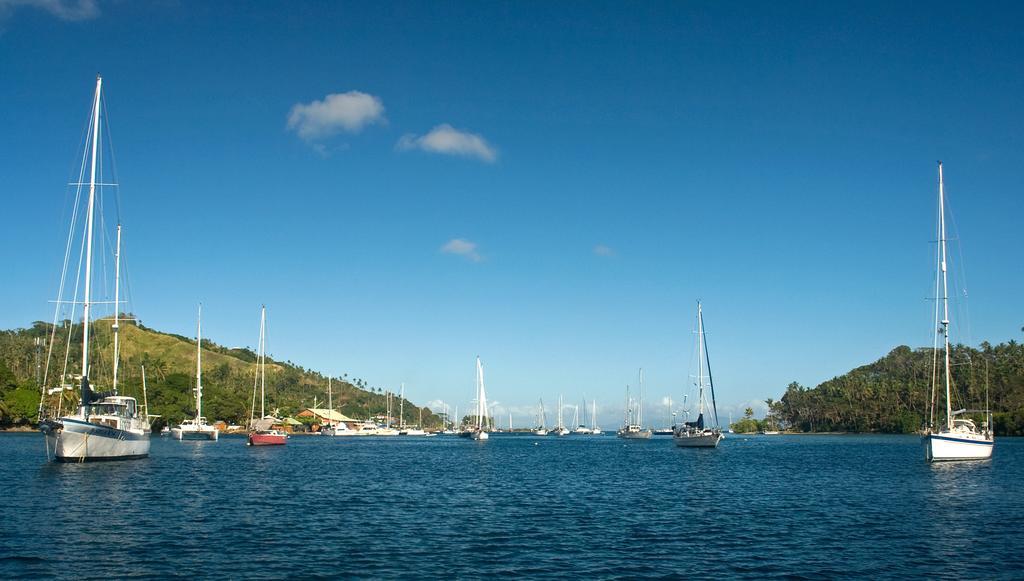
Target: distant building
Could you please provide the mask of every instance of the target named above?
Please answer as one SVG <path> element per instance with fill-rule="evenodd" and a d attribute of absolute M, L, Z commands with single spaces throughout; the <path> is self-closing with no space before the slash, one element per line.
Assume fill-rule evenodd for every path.
<path fill-rule="evenodd" d="M 354 429 L 361 421 L 349 417 L 337 411 L 321 408 L 307 408 L 295 415 L 299 418 L 312 418 L 316 430 L 323 425 L 331 426 L 344 423 L 350 428 Z"/>

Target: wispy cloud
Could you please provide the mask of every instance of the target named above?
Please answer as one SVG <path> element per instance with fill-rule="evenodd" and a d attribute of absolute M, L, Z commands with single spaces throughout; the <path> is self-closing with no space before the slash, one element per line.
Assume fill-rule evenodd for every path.
<path fill-rule="evenodd" d="M 497 158 L 497 151 L 480 135 L 456 129 L 447 124 L 442 124 L 435 127 L 425 135 L 406 134 L 399 139 L 396 148 L 401 151 L 416 149 L 434 153 L 476 158 L 489 163 L 494 162 Z"/>
<path fill-rule="evenodd" d="M 603 244 L 598 244 L 593 247 L 593 253 L 598 256 L 605 257 L 610 257 L 615 256 L 615 251 L 610 247 Z"/>
<path fill-rule="evenodd" d="M 99 9 L 96 0 L 0 0 L 0 17 L 6 16 L 18 7 L 27 7 L 45 10 L 57 18 L 68 21 L 75 21 L 92 19 L 99 15 Z"/>
<path fill-rule="evenodd" d="M 297 103 L 292 107 L 288 116 L 287 128 L 296 132 L 299 137 L 307 141 L 313 141 L 334 135 L 342 132 L 357 133 L 369 124 L 385 122 L 384 107 L 380 98 L 360 91 L 350 91 L 345 93 L 328 94 L 321 100 L 315 100 L 309 103 Z"/>
<path fill-rule="evenodd" d="M 479 253 L 477 249 L 477 244 L 468 240 L 460 238 L 453 238 L 439 248 L 442 253 L 458 255 L 463 257 L 473 262 L 480 262 L 483 258 Z"/>

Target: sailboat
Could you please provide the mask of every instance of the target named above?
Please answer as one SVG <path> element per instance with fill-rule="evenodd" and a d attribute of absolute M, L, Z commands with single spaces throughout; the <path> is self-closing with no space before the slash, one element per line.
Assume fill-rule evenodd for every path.
<path fill-rule="evenodd" d="M 560 395 L 558 400 L 557 423 L 555 427 L 550 433 L 557 436 L 565 436 L 571 433 L 564 425 L 563 418 L 563 408 L 564 408 L 562 396 Z"/>
<path fill-rule="evenodd" d="M 538 427 L 533 430 L 534 435 L 541 436 L 546 436 L 549 432 L 546 428 L 546 417 L 542 398 L 539 400 L 538 421 Z"/>
<path fill-rule="evenodd" d="M 641 368 L 638 373 L 640 395 L 638 405 L 630 396 L 630 390 L 628 384 L 626 387 L 626 404 L 624 416 L 624 426 L 617 431 L 617 437 L 628 439 L 650 439 L 652 436 L 652 430 L 642 428 L 643 392 L 643 369 Z"/>
<path fill-rule="evenodd" d="M 687 421 L 674 429 L 673 438 L 677 446 L 684 447 L 696 447 L 713 448 L 717 447 L 723 436 L 719 425 L 709 358 L 708 354 L 704 329 L 701 302 L 697 302 L 697 349 L 698 367 L 697 386 L 698 390 L 699 410 L 697 419 L 692 422 Z M 705 379 L 704 375 L 705 363 L 707 368 L 707 381 L 709 389 L 705 392 Z M 711 414 L 709 423 L 705 421 L 704 415 L 706 407 Z M 707 392 L 711 395 L 710 403 L 707 398 Z"/>
<path fill-rule="evenodd" d="M 947 272 L 947 245 L 945 215 L 945 199 L 941 161 L 938 165 L 939 185 L 939 246 L 937 254 L 936 295 L 941 301 L 941 320 L 938 300 L 935 309 L 935 335 L 933 345 L 933 369 L 929 423 L 923 438 L 926 460 L 930 462 L 942 461 L 990 459 L 994 448 L 994 436 L 990 410 L 953 410 L 953 381 L 951 374 L 949 330 L 950 324 Z M 938 423 L 936 418 L 937 384 L 939 378 L 938 347 L 939 335 L 942 335 L 942 361 L 941 374 L 944 386 L 945 414 L 944 422 Z M 969 412 L 984 413 L 985 419 L 980 428 L 970 419 L 962 415 Z"/>
<path fill-rule="evenodd" d="M 218 440 L 219 432 L 217 428 L 209 424 L 206 418 L 202 416 L 202 374 L 201 321 L 202 306 L 200 303 L 197 321 L 197 358 L 195 394 L 196 400 L 196 418 L 187 419 L 171 430 L 172 436 L 178 440 Z"/>
<path fill-rule="evenodd" d="M 255 404 L 256 391 L 258 386 L 260 394 L 260 419 L 256 420 L 253 416 L 255 409 L 254 404 L 251 414 L 247 444 L 251 446 L 285 445 L 288 437 L 285 432 L 272 428 L 278 418 L 266 415 L 265 406 L 265 392 L 266 364 L 265 343 L 266 339 L 265 306 L 261 306 L 261 317 L 259 343 L 257 359 L 257 371 L 254 386 L 253 400 Z"/>
<path fill-rule="evenodd" d="M 342 421 L 338 421 L 333 418 L 334 411 L 333 404 L 333 388 L 332 390 L 333 377 L 328 377 L 328 411 L 331 416 L 328 420 L 328 425 L 321 428 L 320 433 L 326 436 L 343 436 L 354 435 L 355 430 L 350 429 L 346 423 Z"/>
<path fill-rule="evenodd" d="M 675 425 L 674 417 L 675 413 L 673 410 L 673 402 L 671 397 L 669 397 L 668 408 L 668 414 L 671 420 L 668 426 L 653 429 L 653 435 L 658 436 L 670 436 L 674 433 Z"/>
<path fill-rule="evenodd" d="M 601 435 L 604 433 L 598 425 L 596 419 L 596 399 L 592 401 L 591 426 L 591 433 L 594 435 Z"/>
<path fill-rule="evenodd" d="M 584 419 L 581 423 L 579 416 L 580 406 L 574 406 L 574 418 L 572 424 L 575 426 L 571 432 L 576 435 L 587 435 L 591 434 L 591 430 L 586 425 L 586 419 L 585 417 L 586 413 L 585 400 L 584 402 Z"/>
<path fill-rule="evenodd" d="M 461 437 L 467 437 L 477 440 L 485 440 L 489 439 L 487 422 L 488 410 L 483 375 L 483 367 L 479 357 L 476 358 L 476 375 L 475 386 L 476 396 L 475 400 L 476 406 L 474 421 L 474 425 L 461 433 Z"/>
<path fill-rule="evenodd" d="M 400 393 L 400 423 L 399 434 L 409 436 L 424 436 L 428 434 L 422 427 L 422 409 L 420 409 L 418 427 L 410 427 L 405 424 L 404 415 L 404 403 L 405 399 L 404 394 L 404 383 L 402 383 Z"/>
<path fill-rule="evenodd" d="M 91 150 L 88 157 L 89 179 L 87 184 L 80 178 L 75 185 L 80 196 L 82 186 L 88 185 L 88 192 L 84 230 L 84 291 L 82 305 L 82 352 L 79 405 L 75 413 L 63 414 L 65 392 L 74 388 L 63 385 L 43 392 L 40 403 L 40 430 L 44 435 L 48 453 L 52 449 L 56 460 L 64 462 L 134 459 L 148 456 L 150 449 L 150 425 L 145 413 L 141 411 L 135 398 L 118 394 L 119 337 L 121 224 L 117 224 L 117 238 L 115 254 L 115 287 L 113 329 L 113 371 L 111 392 L 95 392 L 90 382 L 90 346 L 91 310 L 94 303 L 92 295 L 92 273 L 95 214 L 97 210 L 97 186 L 111 185 L 97 181 L 97 166 L 100 155 L 102 78 L 97 76 L 86 145 Z M 50 343 L 51 353 L 56 335 L 57 317 L 63 304 L 77 304 L 77 281 L 75 300 L 63 301 L 72 242 L 76 237 L 76 220 L 73 216 L 65 252 L 64 263 Z M 48 397 L 58 393 L 56 411 L 46 405 Z M 79 176 L 84 176 L 86 163 L 84 155 Z M 77 204 L 80 198 L 76 196 L 75 217 L 79 211 Z M 61 376 L 62 383 L 67 374 Z"/>

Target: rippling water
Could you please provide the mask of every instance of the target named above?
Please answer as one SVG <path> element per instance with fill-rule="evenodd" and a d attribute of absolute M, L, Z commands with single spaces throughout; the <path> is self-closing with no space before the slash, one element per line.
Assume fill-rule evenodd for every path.
<path fill-rule="evenodd" d="M 154 438 L 150 459 L 129 462 L 68 465 L 45 462 L 43 438 L 37 434 L 0 434 L 0 578 L 47 576 L 86 578 L 194 576 L 235 578 L 354 577 L 474 578 L 494 575 L 578 578 L 690 577 L 938 577 L 1021 578 L 1024 574 L 1024 439 L 1002 438 L 990 462 L 927 465 L 916 436 L 733 436 L 715 450 L 676 449 L 669 438 L 627 442 L 611 436 L 563 438 L 497 435 L 485 443 L 447 437 L 365 439 L 293 437 L 285 448 L 247 448 L 242 438 L 226 437 L 215 443 Z"/>

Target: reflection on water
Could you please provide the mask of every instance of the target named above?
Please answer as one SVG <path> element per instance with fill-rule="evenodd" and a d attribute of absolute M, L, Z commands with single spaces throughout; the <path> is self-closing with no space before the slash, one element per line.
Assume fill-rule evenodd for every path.
<path fill-rule="evenodd" d="M 155 437 L 150 459 L 129 462 L 70 465 L 46 463 L 40 435 L 0 435 L 0 487 L 9 498 L 0 505 L 0 523 L 18 534 L 0 548 L 0 577 L 73 575 L 81 577 L 172 576 L 271 578 L 344 571 L 346 576 L 483 577 L 487 576 L 614 577 L 680 576 L 725 577 L 937 577 L 941 576 L 1012 577 L 1024 568 L 1020 548 L 1024 543 L 1024 440 L 1000 439 L 995 457 L 989 462 L 926 464 L 916 436 L 730 436 L 715 450 L 677 448 L 669 438 L 627 442 L 613 437 L 541 438 L 500 434 L 485 443 L 450 437 L 361 439 L 294 437 L 283 447 L 246 447 L 244 437 L 225 436 L 218 442 L 181 442 Z M 128 559 L 82 560 L 84 554 L 110 554 L 113 549 Z"/>

